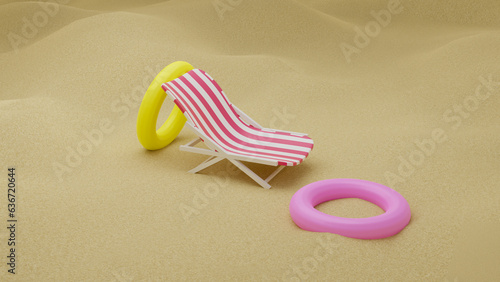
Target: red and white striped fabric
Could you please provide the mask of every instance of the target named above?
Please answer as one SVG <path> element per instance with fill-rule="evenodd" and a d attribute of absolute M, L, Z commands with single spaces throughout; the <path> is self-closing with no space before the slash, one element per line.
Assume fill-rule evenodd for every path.
<path fill-rule="evenodd" d="M 170 95 L 192 125 L 200 130 L 226 153 L 270 161 L 275 161 L 277 165 L 292 166 L 299 164 L 306 158 L 313 147 L 313 140 L 306 136 L 300 136 L 278 130 L 272 131 L 257 128 L 244 122 L 237 113 L 218 84 L 205 72 L 199 69 L 195 69 L 174 80 L 163 84 L 162 88 Z"/>

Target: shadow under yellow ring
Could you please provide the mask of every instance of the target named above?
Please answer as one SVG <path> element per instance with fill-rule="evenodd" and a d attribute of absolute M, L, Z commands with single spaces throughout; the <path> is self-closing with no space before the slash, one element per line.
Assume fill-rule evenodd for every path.
<path fill-rule="evenodd" d="M 168 118 L 160 128 L 156 131 L 156 125 L 159 112 L 167 94 L 161 87 L 162 84 L 177 78 L 192 70 L 193 66 L 186 62 L 178 61 L 168 65 L 157 75 L 147 90 L 140 107 L 137 120 L 137 135 L 142 146 L 149 150 L 157 150 L 163 148 L 171 143 L 178 135 L 186 122 L 186 118 L 180 109 L 175 105 Z"/>

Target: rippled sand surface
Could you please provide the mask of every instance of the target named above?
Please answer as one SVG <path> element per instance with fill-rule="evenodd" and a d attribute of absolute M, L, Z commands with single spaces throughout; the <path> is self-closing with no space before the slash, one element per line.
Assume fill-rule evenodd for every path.
<path fill-rule="evenodd" d="M 0 281 L 233 281 L 238 280 L 321 281 L 490 281 L 499 280 L 500 195 L 500 5 L 498 1 L 373 1 L 323 0 L 237 1 L 221 0 L 121 1 L 75 0 L 57 4 L 0 0 L 0 140 L 1 226 L 7 226 L 7 168 L 16 167 L 16 275 L 7 273 L 10 231 L 0 227 Z M 163 67 L 177 60 L 188 62 L 214 76 L 233 103 L 265 127 L 308 133 L 316 142 L 311 155 L 299 166 L 287 168 L 271 181 L 272 189 L 265 190 L 224 161 L 196 175 L 186 173 L 205 159 L 177 148 L 195 136 L 186 128 L 170 146 L 158 151 L 145 151 L 137 140 L 135 125 L 140 102 L 147 86 Z M 410 202 L 413 220 L 399 235 L 379 240 L 357 240 L 336 235 L 302 231 L 292 221 L 287 207 L 293 194 L 305 184 L 328 178 L 357 178 L 382 183 L 398 191 Z M 317 209 L 330 214 L 347 217 L 366 217 L 381 214 L 383 210 L 362 200 L 344 199 L 321 204 Z M 165 120 L 174 103 L 166 99 L 158 124 Z M 251 167 L 264 176 L 273 168 L 255 165 Z"/>

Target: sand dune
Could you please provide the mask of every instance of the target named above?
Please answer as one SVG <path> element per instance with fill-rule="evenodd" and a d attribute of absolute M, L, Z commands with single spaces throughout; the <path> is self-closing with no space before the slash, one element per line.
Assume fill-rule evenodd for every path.
<path fill-rule="evenodd" d="M 94 15 L 99 12 L 92 11 L 61 5 L 49 4 L 49 5 L 38 2 L 31 1 L 27 2 L 14 2 L 1 5 L 0 14 L 0 33 L 8 39 L 6 40 L 1 40 L 0 52 L 7 52 L 15 49 L 19 49 L 30 45 L 77 20 Z"/>
<path fill-rule="evenodd" d="M 3 263 L 0 281 L 94 281 L 267 280 L 354 281 L 363 280 L 416 281 L 493 281 L 499 279 L 498 264 L 500 153 L 500 77 L 498 48 L 500 41 L 499 1 L 359 1 L 334 0 L 220 1 L 179 0 L 117 1 L 77 0 L 46 6 L 34 1 L 0 1 L 0 104 L 2 168 L 17 167 L 19 220 L 16 276 L 9 274 Z M 211 74 L 218 81 L 232 102 L 264 126 L 308 133 L 315 141 L 314 151 L 300 166 L 287 168 L 272 181 L 271 191 L 259 187 L 224 161 L 196 175 L 186 173 L 204 158 L 181 151 L 177 147 L 195 136 L 185 129 L 171 145 L 159 151 L 145 151 L 136 138 L 135 123 L 142 96 L 155 75 L 165 66 L 177 60 L 187 61 Z M 288 204 L 295 191 L 310 182 L 331 178 L 361 178 L 391 186 L 407 199 L 412 209 L 412 221 L 398 236 L 374 241 L 356 240 L 336 235 L 307 232 L 298 228 L 289 217 Z M 376 216 L 384 211 L 358 199 L 342 199 L 317 206 L 323 212 L 348 217 Z M 444 131 L 446 139 L 405 172 L 400 170 L 424 140 L 429 140 L 436 129 Z M 8 256 L 6 227 L 0 230 L 0 256 Z M 162 109 L 158 125 L 165 120 L 173 105 L 168 99 Z M 215 197 L 200 196 L 207 185 L 218 187 Z M 76 153 L 82 141 L 92 145 L 84 155 Z M 270 173 L 270 167 L 252 166 L 260 174 Z M 322 248 L 323 261 L 315 257 L 316 248 Z M 186 217 L 185 206 L 197 211 Z M 401 177 L 396 181 L 387 176 L 392 173 Z M 8 197 L 0 196 L 4 208 Z M 1 184 L 7 185 L 6 171 Z M 2 221 L 8 212 L 0 211 Z"/>

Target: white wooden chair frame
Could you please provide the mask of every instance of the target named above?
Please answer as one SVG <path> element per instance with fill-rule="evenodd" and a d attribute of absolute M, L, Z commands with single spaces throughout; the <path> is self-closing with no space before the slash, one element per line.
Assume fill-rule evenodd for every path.
<path fill-rule="evenodd" d="M 207 137 L 197 128 L 192 125 L 193 124 L 189 117 L 186 114 L 187 120 L 186 124 L 198 137 L 184 145 L 180 145 L 180 150 L 209 156 L 210 157 L 199 165 L 189 171 L 191 173 L 196 173 L 222 160 L 227 159 L 265 189 L 271 188 L 269 181 L 273 179 L 285 166 L 279 165 L 274 161 L 257 158 L 248 157 L 231 153 L 226 151 Z M 244 161 L 256 163 L 273 166 L 278 166 L 278 168 L 271 173 L 268 177 L 264 179 L 259 176 L 248 167 L 241 162 Z M 231 105 L 235 110 L 242 120 L 248 124 L 260 129 L 264 129 L 268 131 L 274 131 L 276 130 L 264 128 L 239 109 L 235 106 Z M 208 149 L 194 147 L 203 140 Z M 279 130 L 282 132 L 286 132 L 300 136 L 307 136 L 307 134 L 298 133 Z"/>

